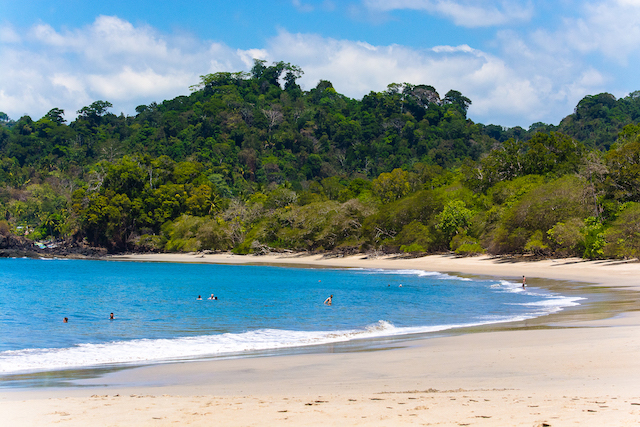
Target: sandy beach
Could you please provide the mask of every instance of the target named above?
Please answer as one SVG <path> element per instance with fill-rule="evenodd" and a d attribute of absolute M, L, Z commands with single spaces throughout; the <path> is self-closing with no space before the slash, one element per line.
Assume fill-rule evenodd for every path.
<path fill-rule="evenodd" d="M 635 426 L 640 425 L 640 262 L 574 260 L 518 261 L 488 257 L 458 258 L 443 255 L 409 259 L 365 256 L 334 257 L 287 255 L 239 256 L 228 254 L 152 254 L 115 257 L 111 259 L 156 262 L 200 262 L 408 269 L 415 269 L 520 280 L 524 274 L 532 286 L 554 280 L 557 287 L 581 285 L 586 290 L 614 296 L 595 306 L 589 313 L 554 315 L 534 321 L 435 338 L 391 342 L 381 348 L 345 351 L 338 347 L 315 353 L 241 359 L 162 364 L 114 372 L 102 377 L 78 382 L 79 387 L 0 390 L 0 413 L 3 425 L 20 426 L 62 425 L 67 426 L 129 426 L 208 425 L 243 426 L 283 425 L 400 425 L 404 424 L 454 426 L 557 426 L 580 425 Z"/>

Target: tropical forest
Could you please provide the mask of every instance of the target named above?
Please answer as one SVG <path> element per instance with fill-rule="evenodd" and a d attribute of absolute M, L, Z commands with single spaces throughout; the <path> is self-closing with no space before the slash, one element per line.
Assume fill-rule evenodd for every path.
<path fill-rule="evenodd" d="M 454 89 L 443 94 L 428 84 L 390 83 L 384 92 L 371 92 L 359 100 L 343 96 L 325 79 L 306 92 L 297 82 L 304 70 L 290 63 L 255 60 L 250 72 L 220 72 L 201 76 L 199 83 L 185 90 L 189 95 L 137 107 L 135 116 L 115 115 L 109 100 L 98 100 L 74 113 L 55 108 L 37 120 L 28 116 L 13 119 L 0 111 L 0 249 L 16 244 L 37 248 L 75 246 L 98 248 L 105 253 L 227 251 L 239 254 L 296 251 L 333 254 L 377 252 L 416 255 L 435 253 L 514 255 L 528 254 L 540 257 L 631 258 L 640 256 L 640 91 L 619 99 L 608 93 L 587 96 L 558 124 L 534 123 L 528 129 L 472 122 L 466 114 L 473 101 Z"/>

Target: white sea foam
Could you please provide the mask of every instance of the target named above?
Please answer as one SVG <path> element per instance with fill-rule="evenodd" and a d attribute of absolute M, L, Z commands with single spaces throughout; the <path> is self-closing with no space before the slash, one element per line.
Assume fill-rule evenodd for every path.
<path fill-rule="evenodd" d="M 170 339 L 143 339 L 95 344 L 82 344 L 68 348 L 56 348 L 30 349 L 0 352 L 0 371 L 5 374 L 26 371 L 40 371 L 114 364 L 145 363 L 191 358 L 231 355 L 263 350 L 278 349 L 341 342 L 359 338 L 372 338 L 396 334 L 399 330 L 387 322 L 381 321 L 362 330 L 350 330 L 330 332 L 326 331 L 297 331 L 270 329 L 264 329 L 235 334 L 231 333 Z"/>
<path fill-rule="evenodd" d="M 553 296 L 547 299 L 533 302 L 524 303 L 520 303 L 514 304 L 523 306 L 556 308 L 561 309 L 561 308 L 575 306 L 580 305 L 577 301 L 583 300 L 586 298 L 577 297 Z"/>
<path fill-rule="evenodd" d="M 217 357 L 247 356 L 254 352 L 344 342 L 359 339 L 365 339 L 435 332 L 454 328 L 507 321 L 516 319 L 495 318 L 476 323 L 413 327 L 397 327 L 385 321 L 380 321 L 361 330 L 325 331 L 300 331 L 264 329 L 235 334 L 231 333 L 170 339 L 143 339 L 95 344 L 82 344 L 67 348 L 26 349 L 0 352 L 0 373 L 9 374 L 104 366 L 120 364 L 146 364 L 198 358 Z"/>
<path fill-rule="evenodd" d="M 507 280 L 501 280 L 497 283 L 491 285 L 491 288 L 499 291 L 506 292 L 515 293 L 526 292 L 530 292 L 530 290 L 522 287 L 522 284 L 511 282 Z"/>
<path fill-rule="evenodd" d="M 472 279 L 465 278 L 451 275 L 444 273 L 429 271 L 413 269 L 391 270 L 393 269 L 367 269 L 364 271 L 380 275 L 402 275 L 407 276 L 428 277 L 432 277 L 437 279 L 446 280 L 450 280 L 471 281 Z"/>

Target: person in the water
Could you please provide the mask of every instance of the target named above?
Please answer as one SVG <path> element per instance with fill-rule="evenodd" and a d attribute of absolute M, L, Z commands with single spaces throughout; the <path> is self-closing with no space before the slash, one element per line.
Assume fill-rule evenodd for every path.
<path fill-rule="evenodd" d="M 213 295 L 215 294 L 211 294 L 211 296 L 207 299 L 212 300 L 217 300 L 218 298 Z"/>
<path fill-rule="evenodd" d="M 63 323 L 68 323 L 68 319 L 69 318 L 65 317 L 64 316 Z"/>
<path fill-rule="evenodd" d="M 114 317 L 114 313 L 110 313 L 110 318 L 108 319 L 112 320 L 116 319 Z"/>
<path fill-rule="evenodd" d="M 330 295 L 324 302 L 325 305 L 332 305 L 332 301 L 333 295 Z"/>
<path fill-rule="evenodd" d="M 201 295 L 198 295 L 197 300 L 202 300 L 202 299 Z"/>

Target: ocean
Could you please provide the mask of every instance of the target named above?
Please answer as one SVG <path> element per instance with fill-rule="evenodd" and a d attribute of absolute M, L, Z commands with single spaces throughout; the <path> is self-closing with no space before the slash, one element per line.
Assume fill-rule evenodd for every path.
<path fill-rule="evenodd" d="M 397 270 L 298 268 L 264 266 L 125 262 L 54 259 L 0 259 L 0 376 L 61 370 L 127 366 L 221 357 L 250 357 L 266 351 L 283 353 L 310 346 L 366 340 L 373 342 L 382 339 L 451 330 L 460 327 L 524 320 L 546 315 L 580 303 L 581 297 L 562 295 L 508 280 L 463 278 L 445 274 L 415 270 Z M 329 295 L 334 295 L 331 306 L 322 303 Z M 213 293 L 218 299 L 207 299 Z"/>

